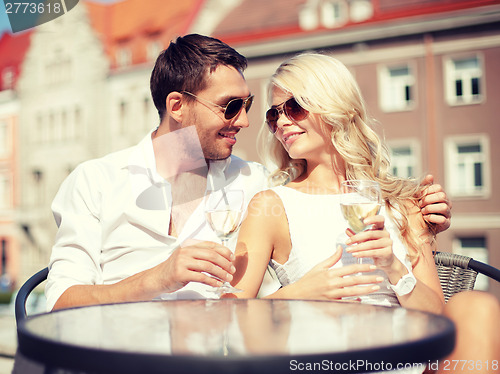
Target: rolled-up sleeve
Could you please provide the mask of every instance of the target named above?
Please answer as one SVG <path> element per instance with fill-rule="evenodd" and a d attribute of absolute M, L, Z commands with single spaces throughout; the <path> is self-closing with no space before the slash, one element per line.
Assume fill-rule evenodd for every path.
<path fill-rule="evenodd" d="M 102 275 L 100 263 L 100 257 L 102 241 L 102 232 L 100 222 L 100 212 L 103 178 L 90 161 L 76 168 L 62 184 L 52 204 L 52 209 L 58 229 L 49 264 L 49 274 L 45 290 L 47 301 L 47 310 L 51 310 L 61 295 L 70 287 L 74 285 L 90 285 L 102 283 Z"/>

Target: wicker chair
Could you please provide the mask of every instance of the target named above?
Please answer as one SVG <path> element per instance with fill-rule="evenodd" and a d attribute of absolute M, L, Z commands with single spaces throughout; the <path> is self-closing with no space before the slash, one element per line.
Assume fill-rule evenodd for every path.
<path fill-rule="evenodd" d="M 470 257 L 446 252 L 435 252 L 435 261 L 444 296 L 446 301 L 456 293 L 467 290 L 472 290 L 474 286 L 477 274 L 480 273 L 500 282 L 500 270 L 479 261 L 477 261 Z"/>

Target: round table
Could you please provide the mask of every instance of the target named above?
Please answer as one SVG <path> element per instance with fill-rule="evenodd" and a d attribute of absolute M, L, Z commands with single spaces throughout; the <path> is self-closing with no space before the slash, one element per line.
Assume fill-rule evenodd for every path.
<path fill-rule="evenodd" d="M 455 332 L 453 323 L 445 317 L 419 311 L 352 303 L 293 300 L 241 299 L 224 299 L 220 300 L 190 300 L 158 301 L 102 305 L 69 309 L 35 316 L 21 322 L 18 328 L 19 352 L 26 357 L 51 367 L 100 373 L 263 373 L 289 373 L 293 371 L 322 372 L 329 370 L 337 372 L 355 372 L 383 371 L 407 367 L 414 363 L 425 363 L 445 357 L 454 348 Z"/>

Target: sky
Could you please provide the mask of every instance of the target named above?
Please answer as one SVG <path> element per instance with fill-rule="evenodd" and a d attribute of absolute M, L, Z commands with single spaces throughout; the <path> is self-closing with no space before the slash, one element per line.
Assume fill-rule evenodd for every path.
<path fill-rule="evenodd" d="M 4 0 L 0 1 L 0 35 L 7 31 L 8 33 L 12 32 L 7 14 L 6 15 L 6 10 Z M 93 2 L 106 3 L 110 3 L 120 1 L 124 1 L 122 0 L 90 0 Z M 80 0 L 80 2 L 82 1 L 84 0 Z M 77 6 L 80 5 L 79 3 Z"/>
<path fill-rule="evenodd" d="M 6 15 L 5 5 L 3 1 L 1 1 L 0 4 L 0 34 L 2 34 L 6 31 L 12 32 L 11 31 L 11 30 L 7 14 Z"/>

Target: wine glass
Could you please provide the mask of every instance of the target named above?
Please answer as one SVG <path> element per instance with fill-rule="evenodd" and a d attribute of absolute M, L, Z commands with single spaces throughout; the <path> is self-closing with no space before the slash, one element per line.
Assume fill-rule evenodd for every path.
<path fill-rule="evenodd" d="M 378 214 L 380 210 L 382 201 L 380 185 L 376 182 L 371 180 L 348 180 L 341 183 L 341 189 L 340 204 L 343 215 L 349 226 L 354 233 L 358 233 L 369 229 L 372 225 L 365 225 L 363 221 L 368 217 L 373 216 Z M 356 263 L 361 264 L 362 259 L 358 258 Z"/>
<path fill-rule="evenodd" d="M 219 238 L 224 246 L 227 246 L 228 241 L 233 234 L 237 231 L 241 223 L 244 207 L 244 194 L 242 190 L 227 190 L 223 189 L 216 191 L 210 191 L 205 198 L 205 213 L 206 219 L 212 229 Z M 233 293 L 242 291 L 232 286 L 227 280 L 222 286 L 217 288 L 215 291 L 219 296 L 225 293 Z"/>

